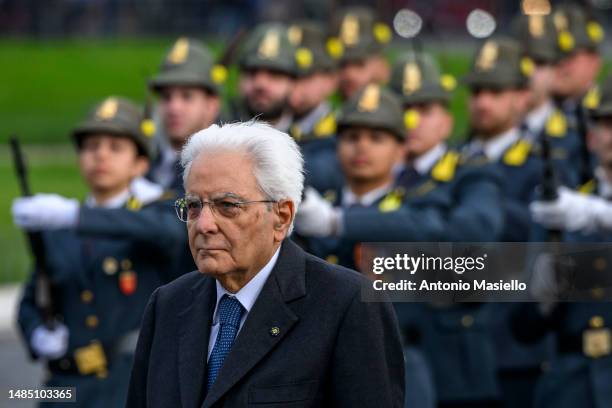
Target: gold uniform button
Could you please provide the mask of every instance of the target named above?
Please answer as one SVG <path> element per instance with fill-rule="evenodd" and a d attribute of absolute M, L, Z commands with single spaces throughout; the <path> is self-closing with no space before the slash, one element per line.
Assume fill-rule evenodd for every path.
<path fill-rule="evenodd" d="M 97 316 L 93 315 L 88 315 L 85 322 L 86 324 L 86 326 L 92 329 L 97 327 L 99 323 L 99 320 Z"/>
<path fill-rule="evenodd" d="M 604 319 L 600 316 L 593 316 L 589 321 L 590 327 L 596 329 L 603 328 L 604 326 Z"/>
<path fill-rule="evenodd" d="M 474 322 L 474 317 L 468 314 L 469 315 L 464 315 L 461 319 L 461 323 L 464 328 L 468 328 L 472 326 Z"/>
<path fill-rule="evenodd" d="M 89 290 L 84 290 L 81 294 L 81 299 L 83 303 L 90 303 L 93 299 L 93 292 Z"/>

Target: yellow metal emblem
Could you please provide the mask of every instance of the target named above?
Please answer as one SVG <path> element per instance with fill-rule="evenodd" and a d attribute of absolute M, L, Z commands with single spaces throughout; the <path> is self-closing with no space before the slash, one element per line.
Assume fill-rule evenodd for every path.
<path fill-rule="evenodd" d="M 375 84 L 369 84 L 365 89 L 359 101 L 358 106 L 358 111 L 363 112 L 372 112 L 377 110 L 379 106 L 380 102 L 380 87 Z"/>
<path fill-rule="evenodd" d="M 453 91 L 456 87 L 457 86 L 457 82 L 456 78 L 452 75 L 448 74 L 445 74 L 440 77 L 440 84 L 445 91 L 449 92 Z"/>
<path fill-rule="evenodd" d="M 598 358 L 610 355 L 612 352 L 612 335 L 610 329 L 602 328 L 592 329 L 583 331 L 583 351 L 585 355 L 591 358 Z"/>
<path fill-rule="evenodd" d="M 108 275 L 112 275 L 116 273 L 118 269 L 118 263 L 116 259 L 112 257 L 108 257 L 103 260 L 102 268 L 104 272 Z"/>
<path fill-rule="evenodd" d="M 336 120 L 334 115 L 330 113 L 315 125 L 314 129 L 314 133 L 317 138 L 321 138 L 333 135 L 336 132 L 337 126 Z"/>
<path fill-rule="evenodd" d="M 300 68 L 305 70 L 311 68 L 313 61 L 313 55 L 310 49 L 303 47 L 301 47 L 296 50 L 295 55 L 295 59 L 297 64 Z"/>
<path fill-rule="evenodd" d="M 557 109 L 549 118 L 546 123 L 546 133 L 550 136 L 557 137 L 561 137 L 565 135 L 567 131 L 567 122 L 566 118 L 564 114 Z"/>
<path fill-rule="evenodd" d="M 341 25 L 340 34 L 340 38 L 342 43 L 350 47 L 358 44 L 359 40 L 359 21 L 357 17 L 351 14 L 347 14 L 344 18 Z"/>
<path fill-rule="evenodd" d="M 107 371 L 107 359 L 103 347 L 99 341 L 92 341 L 90 345 L 78 348 L 74 351 L 74 359 L 80 374 L 85 375 L 95 374 L 99 376 L 104 376 Z"/>
<path fill-rule="evenodd" d="M 389 43 L 392 37 L 392 33 L 389 26 L 383 23 L 376 23 L 373 28 L 373 35 L 377 42 L 381 44 L 385 44 Z"/>
<path fill-rule="evenodd" d="M 176 42 L 170 52 L 167 58 L 167 61 L 172 64 L 181 64 L 185 62 L 189 53 L 189 41 L 187 38 L 181 37 Z"/>
<path fill-rule="evenodd" d="M 544 23 L 545 21 L 543 15 L 528 15 L 528 26 L 531 37 L 536 38 L 541 38 L 544 34 Z"/>
<path fill-rule="evenodd" d="M 273 59 L 277 57 L 279 53 L 280 43 L 280 32 L 276 29 L 272 29 L 267 31 L 264 37 L 259 46 L 258 50 L 258 54 L 261 58 L 268 59 Z"/>
<path fill-rule="evenodd" d="M 438 181 L 447 182 L 453 179 L 455 172 L 460 156 L 457 152 L 450 151 L 445 154 L 432 169 L 432 178 Z"/>
<path fill-rule="evenodd" d="M 593 86 L 595 87 L 591 88 L 583 100 L 583 106 L 587 109 L 594 109 L 598 108 L 600 103 L 601 97 L 600 91 L 598 86 Z"/>
<path fill-rule="evenodd" d="M 385 198 L 380 202 L 379 207 L 380 212 L 390 212 L 398 210 L 402 204 L 403 193 L 397 190 L 394 190 L 385 196 Z"/>
<path fill-rule="evenodd" d="M 569 31 L 565 30 L 559 32 L 558 37 L 558 45 L 562 52 L 568 52 L 572 50 L 573 49 L 575 45 L 575 41 L 573 36 Z"/>
<path fill-rule="evenodd" d="M 418 111 L 414 109 L 409 109 L 404 112 L 404 124 L 407 130 L 412 130 L 417 128 L 420 122 L 420 115 Z"/>
<path fill-rule="evenodd" d="M 499 48 L 497 43 L 489 40 L 484 45 L 478 57 L 476 64 L 476 68 L 481 71 L 487 71 L 491 70 L 494 66 L 497 60 L 499 52 Z"/>
<path fill-rule="evenodd" d="M 228 76 L 228 72 L 227 68 L 223 65 L 219 64 L 215 64 L 212 68 L 210 73 L 211 79 L 215 84 L 222 84 L 226 81 Z"/>
<path fill-rule="evenodd" d="M 136 211 L 142 208 L 142 202 L 136 198 L 135 197 L 131 197 L 128 199 L 127 206 L 126 204 L 127 209 L 134 211 Z"/>
<path fill-rule="evenodd" d="M 405 95 L 409 95 L 420 89 L 422 86 L 422 74 L 417 64 L 413 62 L 410 62 L 404 65 L 403 86 L 403 91 Z"/>
<path fill-rule="evenodd" d="M 141 123 L 141 132 L 147 137 L 153 137 L 154 134 L 156 130 L 155 122 L 151 119 L 144 119 Z"/>
<path fill-rule="evenodd" d="M 591 22 L 587 23 L 586 28 L 587 34 L 591 41 L 595 43 L 599 43 L 603 41 L 605 34 L 604 30 L 600 24 L 594 21 L 589 21 Z"/>
<path fill-rule="evenodd" d="M 533 74 L 535 70 L 535 64 L 531 58 L 527 57 L 523 57 L 521 60 L 520 65 L 521 71 L 523 75 L 527 77 L 531 77 Z"/>
<path fill-rule="evenodd" d="M 116 115 L 118 110 L 118 102 L 116 98 L 112 97 L 106 99 L 98 109 L 96 112 L 96 118 L 103 120 L 109 120 L 113 119 Z"/>
<path fill-rule="evenodd" d="M 293 26 L 290 26 L 287 33 L 289 41 L 293 46 L 297 46 L 301 44 L 303 35 L 302 30 L 299 26 L 295 25 L 291 25 Z"/>
<path fill-rule="evenodd" d="M 521 139 L 510 148 L 506 152 L 503 159 L 504 163 L 513 166 L 521 166 L 526 160 L 528 156 L 531 149 L 531 145 L 527 140 Z"/>
<path fill-rule="evenodd" d="M 344 51 L 344 47 L 342 43 L 339 39 L 335 37 L 332 37 L 327 40 L 326 44 L 326 48 L 327 52 L 332 58 L 337 59 L 338 59 L 343 55 Z"/>

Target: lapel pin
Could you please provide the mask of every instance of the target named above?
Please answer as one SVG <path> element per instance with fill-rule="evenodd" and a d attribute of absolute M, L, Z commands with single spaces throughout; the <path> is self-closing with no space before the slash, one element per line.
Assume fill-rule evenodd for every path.
<path fill-rule="evenodd" d="M 275 326 L 270 329 L 270 335 L 275 337 L 279 335 L 280 331 L 280 328 L 276 326 Z"/>

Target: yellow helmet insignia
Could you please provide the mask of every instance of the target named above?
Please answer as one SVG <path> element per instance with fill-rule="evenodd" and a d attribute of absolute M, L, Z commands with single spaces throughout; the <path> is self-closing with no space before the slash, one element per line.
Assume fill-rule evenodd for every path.
<path fill-rule="evenodd" d="M 116 116 L 118 108 L 118 103 L 117 98 L 111 97 L 106 99 L 96 112 L 97 119 L 106 120 L 111 120 Z"/>
<path fill-rule="evenodd" d="M 182 37 L 177 40 L 169 54 L 167 60 L 169 63 L 176 64 L 180 64 L 184 63 L 187 58 L 189 51 L 189 39 Z"/>
<path fill-rule="evenodd" d="M 375 84 L 369 84 L 364 91 L 359 101 L 358 108 L 359 112 L 372 112 L 377 110 L 379 106 L 380 102 L 380 87 Z"/>

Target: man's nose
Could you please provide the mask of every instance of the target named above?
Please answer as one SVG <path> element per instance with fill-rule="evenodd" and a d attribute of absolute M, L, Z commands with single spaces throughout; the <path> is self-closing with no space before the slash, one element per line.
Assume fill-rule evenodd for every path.
<path fill-rule="evenodd" d="M 196 220 L 196 227 L 200 233 L 213 233 L 218 231 L 218 227 L 215 216 L 212 211 L 210 205 L 204 204 L 204 205 L 199 216 Z"/>

